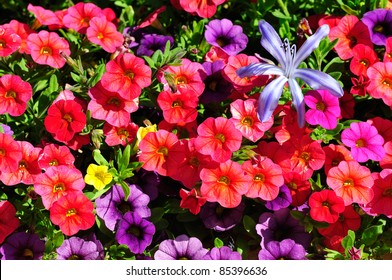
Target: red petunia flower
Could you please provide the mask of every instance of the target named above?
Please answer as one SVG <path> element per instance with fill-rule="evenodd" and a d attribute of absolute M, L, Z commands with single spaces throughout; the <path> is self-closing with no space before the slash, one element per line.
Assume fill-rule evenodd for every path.
<path fill-rule="evenodd" d="M 86 34 L 86 29 L 90 26 L 89 23 L 92 18 L 96 17 L 103 16 L 101 8 L 92 3 L 86 3 L 80 2 L 68 8 L 66 13 L 63 18 L 63 24 L 68 28 L 74 29 L 76 31 L 82 34 Z"/>
<path fill-rule="evenodd" d="M 116 92 L 109 91 L 104 88 L 100 81 L 96 85 L 91 88 L 88 93 L 92 100 L 88 104 L 88 110 L 90 110 L 92 117 L 96 119 L 103 120 L 114 126 L 118 127 L 127 126 L 130 122 L 130 113 L 135 112 L 138 108 L 138 98 L 131 100 L 124 98 Z"/>
<path fill-rule="evenodd" d="M 27 24 L 19 22 L 20 21 L 15 20 L 11 20 L 8 24 L 3 25 L 5 28 L 9 28 L 13 30 L 20 38 L 21 39 L 20 46 L 18 50 L 19 53 L 23 53 L 30 54 L 30 51 L 26 43 L 28 35 L 35 32 L 35 31 L 30 28 Z"/>
<path fill-rule="evenodd" d="M 27 185 L 33 184 L 35 177 L 39 174 L 41 174 L 41 170 L 38 165 L 38 158 L 42 150 L 41 148 L 37 148 L 33 146 L 30 142 L 24 141 L 18 141 L 18 143 L 22 152 L 22 159 L 18 163 L 18 169 L 14 172 L 9 173 L 3 172 L 0 174 L 0 178 L 2 182 L 6 185 L 11 186 L 16 185 L 20 183 Z"/>
<path fill-rule="evenodd" d="M 389 141 L 384 144 L 384 147 L 386 154 L 382 160 L 381 159 L 380 164 L 381 168 L 386 169 L 392 169 L 392 141 Z"/>
<path fill-rule="evenodd" d="M 195 121 L 197 117 L 198 113 L 196 108 L 198 104 L 199 99 L 198 98 L 191 89 L 183 88 L 178 88 L 175 94 L 170 91 L 164 91 L 159 94 L 157 100 L 159 106 L 162 110 L 164 119 L 169 123 L 173 123 L 181 125 Z"/>
<path fill-rule="evenodd" d="M 65 166 L 61 165 L 62 166 L 52 166 L 47 169 L 46 172 L 39 175 L 35 178 L 34 187 L 35 192 L 41 196 L 43 204 L 46 209 L 50 209 L 54 202 L 64 195 L 68 195 L 72 193 L 80 194 L 85 186 L 82 173 L 78 169 Z"/>
<path fill-rule="evenodd" d="M 227 1 L 225 0 L 176 0 L 179 6 L 188 13 L 195 14 L 203 18 L 209 18 L 213 16 L 216 12 L 217 8 L 217 6 Z"/>
<path fill-rule="evenodd" d="M 218 162 L 224 162 L 231 158 L 232 152 L 236 151 L 240 148 L 242 140 L 242 135 L 240 131 L 236 129 L 233 123 L 229 120 L 225 118 L 221 117 L 216 118 L 208 117 L 204 122 L 200 124 L 197 130 L 198 136 L 195 141 L 195 146 L 197 150 L 201 153 L 205 155 L 211 155 L 212 159 Z"/>
<path fill-rule="evenodd" d="M 333 167 L 335 167 L 342 161 L 349 161 L 354 160 L 351 154 L 351 153 L 345 146 L 341 145 L 329 144 L 328 146 L 324 146 L 323 149 L 325 153 L 326 157 L 324 167 L 325 174 L 328 174 L 329 170 Z"/>
<path fill-rule="evenodd" d="M 236 207 L 241 203 L 242 195 L 248 192 L 250 179 L 243 171 L 240 164 L 231 160 L 227 160 L 226 162 L 221 163 L 219 167 L 215 169 L 209 169 L 205 168 L 201 170 L 200 175 L 202 182 L 200 191 L 202 196 L 207 198 L 207 201 L 212 202 L 218 202 L 222 206 L 226 208 L 232 208 Z"/>
<path fill-rule="evenodd" d="M 367 88 L 368 93 L 374 98 L 381 98 L 387 106 L 392 106 L 392 62 L 378 62 L 369 67 L 367 72 L 370 82 L 369 86 Z"/>
<path fill-rule="evenodd" d="M 33 33 L 27 36 L 27 47 L 29 48 L 32 59 L 37 63 L 43 65 L 48 65 L 54 68 L 60 68 L 65 65 L 66 61 L 60 54 L 63 54 L 69 56 L 71 53 L 69 43 L 65 39 L 60 37 L 56 32 L 50 32 L 43 30 L 38 33 Z"/>
<path fill-rule="evenodd" d="M 284 180 L 280 166 L 272 162 L 272 160 L 266 157 L 257 156 L 252 159 L 243 162 L 242 167 L 245 172 L 249 175 L 251 179 L 248 191 L 245 196 L 252 198 L 260 198 L 266 201 L 270 201 L 275 199 L 279 193 L 279 188 L 284 184 Z"/>
<path fill-rule="evenodd" d="M 302 175 L 296 172 L 289 172 L 287 173 L 283 173 L 284 179 L 284 184 L 289 188 L 292 199 L 292 201 L 291 205 L 295 207 L 303 205 L 308 199 L 308 198 L 312 191 L 311 189 L 311 185 L 308 179 L 306 178 Z"/>
<path fill-rule="evenodd" d="M 70 140 L 74 137 L 75 133 L 81 132 L 86 124 L 86 117 L 82 110 L 82 106 L 73 100 L 59 100 L 51 105 L 48 110 L 48 113 L 44 120 L 44 124 L 47 131 L 53 134 L 55 139 L 61 142 L 65 142 Z"/>
<path fill-rule="evenodd" d="M 139 128 L 137 124 L 131 122 L 126 126 L 117 127 L 113 126 L 106 122 L 105 123 L 103 128 L 103 132 L 105 136 L 106 136 L 105 141 L 109 146 L 113 146 L 120 145 L 125 146 L 133 142 L 136 136 L 138 129 Z"/>
<path fill-rule="evenodd" d="M 390 38 L 387 38 L 386 43 L 386 47 L 383 59 L 383 62 L 392 62 L 392 37 L 388 37 Z"/>
<path fill-rule="evenodd" d="M 360 44 L 356 44 L 352 50 L 353 56 L 350 62 L 350 71 L 354 74 L 358 76 L 365 75 L 363 76 L 367 77 L 367 70 L 370 66 L 379 61 L 379 60 L 376 53 L 373 49 L 372 47 L 366 45 Z"/>
<path fill-rule="evenodd" d="M 336 195 L 336 193 L 332 190 L 324 190 L 312 193 L 309 198 L 310 215 L 313 220 L 323 222 L 332 223 L 336 222 L 339 218 L 339 214 L 345 210 L 344 202 L 342 198 Z"/>
<path fill-rule="evenodd" d="M 151 68 L 145 64 L 144 60 L 130 53 L 119 54 L 114 60 L 109 61 L 106 65 L 106 70 L 101 79 L 102 86 L 109 91 L 116 92 L 120 94 L 124 98 L 131 100 L 139 97 L 141 90 L 151 84 Z"/>
<path fill-rule="evenodd" d="M 338 38 L 338 41 L 334 48 L 338 54 L 341 59 L 345 60 L 350 59 L 353 55 L 353 48 L 358 44 L 368 45 L 366 46 L 372 47 L 373 45 L 370 38 L 370 34 L 367 26 L 354 15 L 346 15 L 339 21 L 338 25 L 331 29 L 329 35 L 329 39 L 332 41 Z"/>
<path fill-rule="evenodd" d="M 2 133 L 0 133 L 0 168 L 1 172 L 10 173 L 14 172 L 18 169 L 20 160 L 22 160 L 22 156 L 23 156 L 20 146 L 17 141 L 14 140 L 10 135 Z"/>
<path fill-rule="evenodd" d="M 68 236 L 76 234 L 80 230 L 86 230 L 92 227 L 95 223 L 94 206 L 92 202 L 81 192 L 79 193 L 70 193 L 62 197 L 55 202 L 50 209 L 50 219 L 54 225 L 58 225 L 63 233 Z"/>
<path fill-rule="evenodd" d="M 365 96 L 367 91 L 367 88 L 370 83 L 370 82 L 369 78 L 368 78 L 363 75 L 362 75 L 357 78 L 358 77 L 351 77 L 351 81 L 353 85 L 350 90 L 351 95 L 352 94 L 356 94 L 360 96 Z"/>
<path fill-rule="evenodd" d="M 206 198 L 199 195 L 197 191 L 194 188 L 189 191 L 184 189 L 180 189 L 180 195 L 181 199 L 180 203 L 180 207 L 184 209 L 189 209 L 189 210 L 192 214 L 196 215 L 200 212 L 201 206 L 202 206 L 206 203 L 207 199 Z"/>
<path fill-rule="evenodd" d="M 267 131 L 272 127 L 273 123 L 273 116 L 269 120 L 265 122 L 260 122 L 257 116 L 256 105 L 257 100 L 253 99 L 244 100 L 238 99 L 230 104 L 230 110 L 232 114 L 232 118 L 230 119 L 234 124 L 237 129 L 241 132 L 244 137 L 256 143 L 264 134 Z"/>
<path fill-rule="evenodd" d="M 38 160 L 38 164 L 41 169 L 46 170 L 50 167 L 53 166 L 61 166 L 63 165 L 69 167 L 73 167 L 74 165 L 75 158 L 70 151 L 70 149 L 66 146 L 61 146 L 54 144 L 49 144 L 44 147 L 42 152 Z"/>
<path fill-rule="evenodd" d="M 106 19 L 106 17 L 93 17 L 89 22 L 89 26 L 86 31 L 86 34 L 89 41 L 102 47 L 106 52 L 110 53 L 114 53 L 118 47 L 122 46 L 124 39 L 123 35 L 117 31 L 117 27 L 111 22 Z"/>
<path fill-rule="evenodd" d="M 373 197 L 373 192 L 372 188 L 374 181 L 371 175 L 370 171 L 366 166 L 362 166 L 356 161 L 341 161 L 338 166 L 334 167 L 330 169 L 327 175 L 327 182 L 328 186 L 334 190 L 338 196 L 342 197 L 346 206 L 350 204 L 355 203 L 365 204 L 371 201 Z"/>
<path fill-rule="evenodd" d="M 10 74 L 4 74 L 0 79 L 0 114 L 7 113 L 12 116 L 18 116 L 22 115 L 25 111 L 27 107 L 27 102 L 31 99 L 32 95 L 32 89 L 31 85 L 27 82 L 23 81 L 19 76 Z"/>
<path fill-rule="evenodd" d="M 19 226 L 19 220 L 16 216 L 16 209 L 9 201 L 5 200 L 4 201 L 0 201 L 0 243 L 1 245 L 6 238 L 6 237 L 16 230 Z"/>
<path fill-rule="evenodd" d="M 0 57 L 5 57 L 13 53 L 19 49 L 21 45 L 21 41 L 22 41 L 19 35 L 15 33 L 15 31 L 9 27 L 2 25 L 0 25 Z"/>
<path fill-rule="evenodd" d="M 182 162 L 185 156 L 185 147 L 182 145 L 175 145 L 178 141 L 178 137 L 174 134 L 170 132 L 163 130 L 159 130 L 156 132 L 150 132 L 146 134 L 144 138 L 140 141 L 139 146 L 140 152 L 139 157 L 139 161 L 144 163 L 142 167 L 146 170 L 155 171 L 161 175 L 166 176 L 167 174 L 172 172 L 171 169 L 175 168 L 177 162 Z"/>

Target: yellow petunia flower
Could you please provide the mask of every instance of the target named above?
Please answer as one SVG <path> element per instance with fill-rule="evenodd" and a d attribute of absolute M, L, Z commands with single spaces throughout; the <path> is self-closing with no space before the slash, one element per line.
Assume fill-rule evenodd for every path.
<path fill-rule="evenodd" d="M 87 173 L 84 178 L 85 183 L 91 185 L 93 185 L 95 189 L 100 190 L 104 188 L 105 186 L 111 182 L 113 178 L 111 174 L 107 172 L 109 171 L 107 166 L 99 166 L 95 164 L 90 164 L 87 169 Z"/>
<path fill-rule="evenodd" d="M 144 137 L 147 133 L 152 132 L 156 132 L 157 130 L 157 125 L 155 124 L 151 124 L 145 127 L 139 127 L 138 131 L 137 132 L 137 139 L 136 146 L 137 148 L 140 142 Z"/>

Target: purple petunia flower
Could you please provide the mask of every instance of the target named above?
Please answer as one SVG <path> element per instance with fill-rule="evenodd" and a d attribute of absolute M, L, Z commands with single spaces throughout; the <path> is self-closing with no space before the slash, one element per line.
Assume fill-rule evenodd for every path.
<path fill-rule="evenodd" d="M 18 232 L 9 236 L 0 248 L 1 260 L 38 260 L 42 258 L 45 248 L 45 242 L 39 238 L 38 234 L 34 234 L 23 232 Z"/>
<path fill-rule="evenodd" d="M 201 209 L 200 216 L 205 226 L 210 229 L 214 229 L 216 231 L 226 231 L 232 228 L 236 225 L 241 222 L 243 216 L 243 212 L 246 204 L 242 203 L 238 206 L 234 208 L 225 208 L 216 203 L 207 202 Z"/>
<path fill-rule="evenodd" d="M 271 241 L 267 243 L 265 247 L 261 249 L 258 255 L 259 260 L 305 260 L 306 252 L 303 246 L 290 239 L 285 239 L 281 241 Z"/>
<path fill-rule="evenodd" d="M 207 75 L 204 81 L 205 85 L 206 85 L 204 91 L 199 98 L 199 102 L 203 103 L 220 102 L 226 99 L 231 93 L 234 87 L 232 83 L 223 78 L 222 73 L 223 68 L 225 67 L 225 63 L 221 60 L 217 60 L 213 62 L 204 62 L 202 65 L 205 70 Z"/>
<path fill-rule="evenodd" d="M 362 22 L 368 27 L 371 37 L 372 42 L 377 45 L 386 45 L 386 39 L 392 36 L 392 10 L 384 9 L 376 9 L 371 11 L 367 12 L 363 15 Z"/>
<path fill-rule="evenodd" d="M 177 237 L 176 239 L 172 240 L 171 239 L 161 242 L 157 251 L 155 252 L 154 257 L 155 260 L 202 260 L 208 251 L 207 249 L 203 248 L 203 245 L 199 239 L 195 237 L 189 237 L 183 234 Z"/>
<path fill-rule="evenodd" d="M 88 241 L 78 237 L 72 237 L 63 241 L 63 243 L 56 251 L 58 255 L 58 260 L 103 260 L 103 254 L 100 252 L 103 252 L 103 247 L 100 241 L 95 238 L 95 242 L 93 241 Z"/>
<path fill-rule="evenodd" d="M 11 135 L 11 137 L 14 133 L 11 128 L 11 127 L 5 124 L 0 123 L 0 132 L 1 132 L 5 134 Z"/>
<path fill-rule="evenodd" d="M 242 260 L 242 257 L 240 253 L 238 252 L 233 251 L 230 247 L 226 246 L 222 246 L 221 248 L 217 248 L 215 247 L 213 248 L 209 251 L 207 253 L 203 258 L 203 260 Z"/>
<path fill-rule="evenodd" d="M 123 244 L 129 247 L 130 251 L 135 254 L 140 254 L 151 244 L 153 236 L 155 233 L 155 226 L 151 222 L 147 220 L 142 218 L 137 212 L 127 212 L 121 220 L 120 220 L 116 234 L 116 239 L 119 244 Z"/>
<path fill-rule="evenodd" d="M 206 25 L 205 38 L 209 44 L 220 48 L 224 51 L 229 55 L 235 55 L 237 54 L 246 48 L 248 41 L 248 37 L 244 34 L 241 26 L 237 25 L 233 25 L 232 21 L 228 19 L 216 19 L 211 21 Z"/>
<path fill-rule="evenodd" d="M 174 40 L 172 36 L 168 36 L 155 34 L 148 34 L 144 35 L 140 42 L 139 46 L 136 53 L 139 56 L 151 56 L 155 51 L 159 49 L 163 52 L 168 41 L 169 41 L 171 46 L 174 44 Z"/>
<path fill-rule="evenodd" d="M 159 192 L 157 187 L 161 184 L 162 178 L 161 174 L 160 176 L 156 171 L 148 171 L 144 169 L 140 169 L 137 173 L 138 180 L 138 184 L 139 184 L 141 190 L 150 197 L 150 201 L 151 201 L 155 200 L 158 196 Z"/>
<path fill-rule="evenodd" d="M 279 193 L 277 197 L 273 200 L 271 201 L 267 201 L 265 205 L 267 209 L 274 211 L 276 211 L 280 209 L 288 207 L 292 202 L 292 197 L 290 191 L 290 190 L 286 185 L 282 185 L 279 189 Z"/>
<path fill-rule="evenodd" d="M 281 241 L 285 239 L 291 239 L 306 248 L 310 245 L 311 235 L 306 232 L 304 228 L 300 223 L 300 221 L 292 217 L 288 208 L 284 208 L 272 213 L 265 213 L 261 214 L 259 218 L 259 222 L 256 226 L 256 230 L 258 234 L 262 237 L 261 242 L 263 248 L 268 242 L 273 241 Z"/>
<path fill-rule="evenodd" d="M 127 201 L 125 201 L 125 195 L 123 190 L 121 186 L 116 183 L 109 191 L 102 196 L 96 199 L 96 207 L 97 215 L 104 220 L 106 227 L 111 230 L 114 230 L 116 225 L 117 221 L 121 219 L 125 213 L 130 212 L 136 212 L 143 218 L 148 218 L 151 214 L 151 210 L 147 207 L 150 200 L 149 196 L 143 193 L 139 188 L 139 187 L 133 184 L 131 185 L 128 184 L 130 188 L 130 195 Z"/>

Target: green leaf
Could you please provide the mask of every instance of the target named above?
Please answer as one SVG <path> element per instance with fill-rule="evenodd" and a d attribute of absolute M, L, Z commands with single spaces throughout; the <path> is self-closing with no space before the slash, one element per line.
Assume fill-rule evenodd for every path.
<path fill-rule="evenodd" d="M 118 165 L 119 172 L 120 172 L 126 169 L 128 166 L 130 159 L 131 150 L 131 146 L 128 144 L 125 148 L 118 162 L 119 167 Z"/>
<path fill-rule="evenodd" d="M 343 238 L 343 240 L 341 242 L 342 245 L 345 250 L 346 251 L 347 251 L 353 247 L 355 242 L 355 232 L 351 230 L 349 230 L 347 236 Z"/>
<path fill-rule="evenodd" d="M 384 220 L 379 220 L 380 224 L 371 226 L 363 231 L 361 238 L 362 243 L 369 246 L 376 242 L 379 235 L 380 235 L 383 233 L 383 229 L 386 223 L 386 221 Z"/>
<path fill-rule="evenodd" d="M 49 90 L 50 92 L 54 92 L 58 90 L 59 85 L 58 84 L 57 76 L 55 75 L 51 75 L 49 82 Z"/>
<path fill-rule="evenodd" d="M 126 201 L 128 200 L 131 193 L 130 192 L 130 187 L 123 181 L 119 181 L 121 182 L 118 182 L 121 186 L 124 192 L 125 197 L 124 200 Z"/>
<path fill-rule="evenodd" d="M 94 75 L 90 78 L 88 82 L 91 87 L 95 85 L 100 80 L 102 76 L 105 71 L 105 64 L 100 64 L 95 70 Z"/>
<path fill-rule="evenodd" d="M 257 236 L 256 229 L 256 222 L 250 216 L 246 215 L 244 215 L 243 220 L 243 224 L 245 229 L 251 236 L 255 237 Z"/>
<path fill-rule="evenodd" d="M 162 219 L 162 218 L 165 213 L 165 209 L 162 207 L 151 208 L 151 214 L 150 221 L 155 224 L 157 222 Z"/>
<path fill-rule="evenodd" d="M 214 247 L 221 248 L 223 245 L 224 247 L 224 242 L 220 239 L 217 237 L 214 239 Z"/>
<path fill-rule="evenodd" d="M 109 164 L 106 159 L 102 156 L 101 151 L 98 149 L 94 149 L 93 152 L 93 156 L 95 161 L 100 165 L 109 166 Z"/>

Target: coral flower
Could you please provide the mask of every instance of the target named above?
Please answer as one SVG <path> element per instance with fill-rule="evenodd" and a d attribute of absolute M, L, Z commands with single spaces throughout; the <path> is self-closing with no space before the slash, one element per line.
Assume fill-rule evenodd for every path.
<path fill-rule="evenodd" d="M 260 198 L 266 201 L 270 201 L 274 199 L 278 196 L 279 192 L 279 188 L 284 184 L 284 180 L 280 166 L 272 162 L 272 160 L 266 157 L 257 156 L 251 160 L 245 161 L 242 165 L 243 170 L 251 177 L 251 181 L 248 192 L 244 195 L 251 198 Z"/>
<path fill-rule="evenodd" d="M 95 216 L 93 212 L 94 206 L 92 202 L 82 193 L 69 193 L 53 203 L 52 207 L 50 209 L 50 219 L 54 225 L 58 225 L 63 233 L 68 236 L 76 234 L 80 230 L 86 230 L 90 228 L 94 225 L 95 221 Z"/>
<path fill-rule="evenodd" d="M 349 161 L 354 160 L 351 154 L 351 153 L 345 146 L 341 145 L 336 145 L 331 143 L 327 146 L 324 146 L 323 149 L 325 153 L 326 157 L 324 167 L 325 174 L 328 174 L 329 170 L 333 167 L 335 167 L 342 161 Z"/>
<path fill-rule="evenodd" d="M 9 235 L 19 227 L 19 220 L 16 216 L 16 209 L 9 201 L 5 200 L 4 201 L 0 201 L 0 244 L 2 244 L 6 237 Z"/>
<path fill-rule="evenodd" d="M 48 113 L 44 120 L 44 124 L 47 131 L 53 134 L 55 139 L 62 142 L 68 141 L 72 139 L 76 133 L 81 132 L 84 127 L 86 123 L 86 117 L 82 110 L 82 106 L 73 100 L 59 100 L 51 105 L 48 110 Z"/>
<path fill-rule="evenodd" d="M 60 37 L 56 32 L 50 32 L 43 30 L 38 33 L 34 33 L 30 34 L 27 38 L 27 45 L 30 50 L 31 57 L 36 63 L 44 65 L 48 65 L 54 68 L 60 68 L 65 65 L 66 61 L 60 54 L 68 56 L 71 54 L 69 43 L 65 39 Z"/>
<path fill-rule="evenodd" d="M 36 193 L 41 195 L 43 203 L 46 209 L 50 209 L 54 202 L 64 195 L 68 195 L 71 193 L 81 194 L 83 189 L 85 186 L 81 172 L 75 168 L 71 168 L 61 165 L 63 166 L 53 166 L 48 168 L 45 173 L 40 174 L 35 178 L 34 187 Z"/>
<path fill-rule="evenodd" d="M 145 137 L 141 140 L 139 146 L 140 152 L 139 157 L 139 161 L 143 163 L 143 168 L 150 171 L 155 171 L 159 174 L 165 176 L 169 173 L 171 173 L 171 169 L 175 167 L 177 162 L 183 161 L 185 154 L 185 148 L 181 145 L 175 145 L 178 141 L 178 137 L 174 134 L 165 130 L 158 130 L 160 131 L 147 133 Z"/>
<path fill-rule="evenodd" d="M 342 213 L 345 209 L 344 202 L 342 198 L 336 195 L 336 193 L 332 190 L 324 190 L 312 193 L 309 198 L 310 215 L 314 220 L 322 222 L 333 223 L 337 221 L 340 213 Z"/>
<path fill-rule="evenodd" d="M 200 190 L 202 196 L 206 198 L 208 202 L 218 202 L 222 206 L 228 208 L 233 208 L 237 206 L 241 203 L 242 195 L 248 192 L 249 188 L 249 179 L 248 175 L 245 175 L 239 163 L 229 160 L 221 164 L 217 169 L 209 169 L 205 168 L 201 170 L 200 175 L 202 182 Z"/>
<path fill-rule="evenodd" d="M 173 123 L 181 125 L 192 122 L 197 118 L 198 113 L 196 108 L 198 105 L 198 98 L 191 89 L 183 88 L 178 88 L 177 92 L 173 93 L 170 91 L 164 91 L 159 94 L 157 100 L 159 106 L 162 110 L 164 119 L 169 123 Z"/>
<path fill-rule="evenodd" d="M 108 166 L 99 166 L 95 164 L 90 164 L 87 169 L 86 173 L 87 173 L 84 178 L 85 182 L 90 185 L 93 185 L 95 189 L 100 190 L 102 189 L 112 181 L 113 177 L 109 172 L 108 174 Z"/>
<path fill-rule="evenodd" d="M 106 52 L 111 53 L 115 52 L 117 48 L 121 46 L 124 42 L 124 38 L 122 34 L 118 32 L 116 27 L 113 23 L 108 21 L 105 17 L 93 17 L 89 22 L 89 26 L 86 31 L 87 38 L 93 43 L 98 45 L 102 47 Z"/>
<path fill-rule="evenodd" d="M 365 204 L 371 201 L 373 197 L 373 192 L 372 188 L 374 181 L 372 177 L 369 169 L 365 166 L 361 166 L 358 162 L 354 161 L 341 161 L 339 165 L 330 169 L 327 176 L 327 182 L 328 186 L 334 190 L 338 196 L 342 197 L 346 206 L 353 203 Z"/>
<path fill-rule="evenodd" d="M 20 21 L 15 20 L 11 20 L 8 24 L 3 25 L 3 27 L 12 29 L 20 38 L 21 39 L 20 46 L 18 50 L 19 53 L 23 53 L 30 54 L 30 51 L 28 47 L 26 42 L 28 35 L 35 32 L 35 31 L 30 28 L 27 24 L 19 22 Z"/>
<path fill-rule="evenodd" d="M 308 179 L 302 175 L 296 172 L 288 172 L 284 173 L 283 172 L 284 180 L 284 184 L 289 188 L 292 199 L 291 205 L 295 207 L 303 205 L 308 199 L 308 198 L 312 191 L 311 186 L 311 185 Z"/>
<path fill-rule="evenodd" d="M 128 144 L 132 143 L 136 137 L 137 132 L 139 127 L 138 126 L 138 125 L 134 123 L 130 123 L 126 126 L 117 127 L 113 126 L 108 123 L 105 122 L 103 129 L 103 132 L 105 136 L 106 136 L 105 141 L 109 146 L 113 146 L 120 145 L 125 146 Z"/>
<path fill-rule="evenodd" d="M 115 92 L 107 91 L 102 85 L 100 81 L 93 87 L 89 89 L 88 95 L 92 98 L 88 105 L 87 109 L 91 111 L 91 116 L 96 119 L 104 120 L 110 124 L 117 127 L 126 126 L 130 123 L 130 113 L 135 112 L 138 108 L 138 98 L 131 100 L 123 98 L 122 96 Z"/>
<path fill-rule="evenodd" d="M 318 124 L 322 127 L 328 129 L 334 129 L 337 125 L 337 121 L 340 116 L 341 112 L 340 113 L 339 99 L 331 94 L 325 90 L 311 90 L 306 93 L 304 99 L 305 103 L 310 109 L 306 112 L 305 117 L 306 121 L 313 126 Z"/>
<path fill-rule="evenodd" d="M 58 24 L 59 20 L 55 13 L 55 12 L 52 11 L 44 8 L 40 6 L 35 6 L 31 4 L 28 4 L 27 9 L 30 12 L 36 17 L 36 21 L 38 21 L 38 26 L 41 25 L 49 25 Z M 37 23 L 34 23 L 34 26 L 37 27 Z"/>
<path fill-rule="evenodd" d="M 350 59 L 353 55 L 353 48 L 358 44 L 362 44 L 371 47 L 373 46 L 368 28 L 367 26 L 354 15 L 346 15 L 339 21 L 338 25 L 331 29 L 329 35 L 329 39 L 332 41 L 338 38 L 338 40 L 334 48 L 341 59 L 345 60 Z"/>
<path fill-rule="evenodd" d="M 33 184 L 36 176 L 42 172 L 38 165 L 38 158 L 42 150 L 41 148 L 35 148 L 30 142 L 24 141 L 18 141 L 18 143 L 22 152 L 22 158 L 18 164 L 18 168 L 15 172 L 9 173 L 4 172 L 0 173 L 0 179 L 4 184 L 9 186 L 16 185 L 20 183 L 27 184 L 25 185 Z"/>
<path fill-rule="evenodd" d="M 242 135 L 240 131 L 236 129 L 233 123 L 229 120 L 225 118 L 221 117 L 216 118 L 208 117 L 204 122 L 200 124 L 197 130 L 198 135 L 195 141 L 195 146 L 197 150 L 201 153 L 205 155 L 211 155 L 212 159 L 218 162 L 224 162 L 231 158 L 232 152 L 236 151 L 240 148 L 242 139 Z"/>
<path fill-rule="evenodd" d="M 376 53 L 373 48 L 366 45 L 361 44 L 357 44 L 352 50 L 353 54 L 353 56 L 351 60 L 350 61 L 350 71 L 354 74 L 358 76 L 364 75 L 363 76 L 367 77 L 367 70 L 370 66 L 379 61 L 379 60 Z"/>
<path fill-rule="evenodd" d="M 23 154 L 20 147 L 19 143 L 12 138 L 13 137 L 7 134 L 1 133 L 0 134 L 0 168 L 1 172 L 10 173 L 14 172 L 18 169 L 19 165 L 19 162 L 22 160 Z"/>
<path fill-rule="evenodd" d="M 213 16 L 216 12 L 217 8 L 217 6 L 227 1 L 225 0 L 175 0 L 179 2 L 178 3 L 182 8 L 184 10 L 189 13 L 193 14 L 195 13 L 199 16 L 203 18 L 209 18 Z"/>
<path fill-rule="evenodd" d="M 68 28 L 74 29 L 76 31 L 82 34 L 86 34 L 86 29 L 90 26 L 89 23 L 92 18 L 96 17 L 103 16 L 102 9 L 92 3 L 82 3 L 82 2 L 68 8 L 66 14 L 63 18 L 63 24 Z"/>
<path fill-rule="evenodd" d="M 0 57 L 5 57 L 13 53 L 19 49 L 17 48 L 20 48 L 22 40 L 18 34 L 16 34 L 14 30 L 7 26 L 1 25 L 0 26 Z"/>
<path fill-rule="evenodd" d="M 373 97 L 379 99 L 379 98 L 383 99 L 384 103 L 388 105 L 388 106 L 392 106 L 392 62 L 377 62 L 370 67 L 367 71 L 368 76 L 370 81 L 370 83 L 367 89 L 368 93 Z"/>
<path fill-rule="evenodd" d="M 162 71 L 161 75 L 157 77 L 164 86 L 164 90 L 171 90 L 174 86 L 176 90 L 179 87 L 193 90 L 195 95 L 200 96 L 203 92 L 205 88 L 204 80 L 206 76 L 206 72 L 201 64 L 197 62 L 193 62 L 189 59 L 183 58 L 180 66 L 170 66 L 164 69 L 165 74 L 164 76 Z M 170 79 L 166 78 L 165 75 L 169 75 Z"/>
<path fill-rule="evenodd" d="M 70 149 L 66 146 L 61 146 L 54 144 L 49 144 L 44 147 L 42 152 L 38 160 L 38 164 L 41 169 L 46 170 L 50 167 L 53 166 L 59 166 L 63 165 L 69 167 L 73 167 L 75 159 L 75 158 L 70 151 Z"/>
<path fill-rule="evenodd" d="M 392 141 L 390 141 L 384 144 L 384 148 L 386 152 L 386 154 L 382 160 L 381 159 L 380 164 L 381 168 L 388 169 L 392 169 Z"/>
<path fill-rule="evenodd" d="M 237 129 L 241 132 L 244 137 L 256 143 L 264 134 L 268 130 L 272 127 L 273 123 L 273 118 L 265 122 L 260 122 L 257 116 L 256 105 L 256 99 L 251 99 L 245 100 L 238 99 L 230 104 L 230 110 L 232 114 L 232 118 L 230 119 L 234 124 Z"/>
<path fill-rule="evenodd" d="M 206 202 L 207 201 L 206 197 L 200 196 L 194 187 L 191 191 L 180 189 L 180 193 L 179 193 L 181 198 L 180 207 L 184 209 L 189 209 L 189 210 L 192 214 L 196 215 L 200 212 L 201 206 L 203 206 Z"/>
<path fill-rule="evenodd" d="M 151 85 L 151 68 L 145 64 L 144 60 L 130 53 L 119 54 L 114 60 L 109 61 L 106 65 L 106 70 L 101 79 L 102 86 L 109 91 L 116 92 L 120 94 L 124 98 L 132 100 L 138 97 L 141 93 L 141 89 Z"/>
<path fill-rule="evenodd" d="M 386 39 L 386 44 L 385 51 L 383 59 L 384 62 L 392 62 L 392 37 L 390 37 Z"/>
<path fill-rule="evenodd" d="M 0 114 L 7 113 L 12 116 L 18 116 L 22 115 L 25 111 L 27 107 L 27 102 L 31 99 L 32 95 L 32 89 L 31 85 L 27 82 L 23 81 L 19 76 L 10 74 L 4 74 L 0 79 Z"/>
<path fill-rule="evenodd" d="M 379 135 L 377 129 L 373 126 L 366 122 L 352 122 L 349 128 L 342 131 L 341 138 L 343 144 L 351 148 L 351 153 L 354 159 L 360 162 L 365 162 L 369 160 L 380 161 L 385 155 L 385 151 L 383 147 L 384 141 L 383 137 Z"/>

